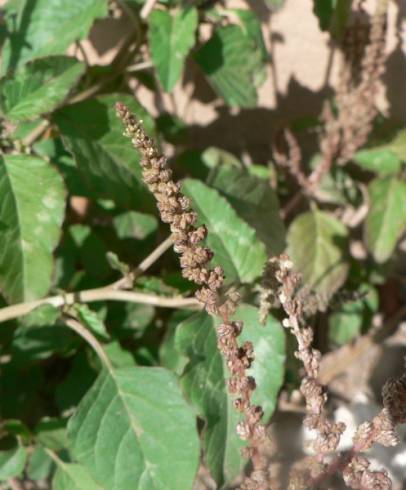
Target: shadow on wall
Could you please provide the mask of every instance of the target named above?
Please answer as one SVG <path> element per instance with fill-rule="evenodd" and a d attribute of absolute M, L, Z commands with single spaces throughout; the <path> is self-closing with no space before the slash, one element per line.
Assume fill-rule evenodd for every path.
<path fill-rule="evenodd" d="M 383 80 L 386 87 L 386 95 L 389 105 L 389 116 L 394 122 L 401 123 L 406 123 L 406 97 L 404 97 L 406 74 L 406 56 L 402 42 L 401 32 L 402 24 L 406 23 L 406 2 L 398 2 L 398 15 L 396 25 L 396 30 L 397 44 L 395 49 L 390 55 L 387 60 L 386 71 L 383 77 Z"/>

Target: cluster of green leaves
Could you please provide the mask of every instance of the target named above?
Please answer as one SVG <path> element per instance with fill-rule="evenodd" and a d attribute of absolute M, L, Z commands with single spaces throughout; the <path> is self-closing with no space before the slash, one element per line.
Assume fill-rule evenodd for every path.
<path fill-rule="evenodd" d="M 224 267 L 228 286 L 239 288 L 244 300 L 235 316 L 246 324 L 241 340 L 253 342 L 256 358 L 251 370 L 258 384 L 253 400 L 264 408 L 266 422 L 272 416 L 285 375 L 285 335 L 278 315 L 269 317 L 266 326 L 259 325 L 256 290 L 267 257 L 288 250 L 305 280 L 326 302 L 343 286 L 369 294 L 338 307 L 328 317 L 331 343 L 346 343 L 366 329 L 379 304 L 376 288 L 396 268 L 396 246 L 406 227 L 406 197 L 403 165 L 406 159 L 406 133 L 357 153 L 349 169 L 336 169 L 324 178 L 321 186 L 325 200 L 296 215 L 291 222 L 283 223 L 279 202 L 287 199 L 289 182 L 270 165 L 243 165 L 238 158 L 216 147 L 193 153 L 187 146 L 187 126 L 172 113 L 153 119 L 140 102 L 129 93 L 133 80 L 156 92 L 171 92 L 187 73 L 189 63 L 195 63 L 223 105 L 238 107 L 255 107 L 258 87 L 264 82 L 269 61 L 259 20 L 251 10 L 220 8 L 213 2 L 160 1 L 144 22 L 140 19 L 141 0 L 117 1 L 118 8 L 134 22 L 133 36 L 118 51 L 111 66 L 91 66 L 72 55 L 74 44 L 88 37 L 92 25 L 109 16 L 108 0 L 10 0 L 4 10 L 0 83 L 1 146 L 0 169 L 0 282 L 2 307 L 11 306 L 55 295 L 63 299 L 65 294 L 108 286 L 134 267 L 168 235 L 168 228 L 159 222 L 156 207 L 142 182 L 138 154 L 122 133 L 122 125 L 115 115 L 115 103 L 122 100 L 142 120 L 148 132 L 164 145 L 175 143 L 173 163 L 183 182 L 183 189 L 209 231 L 207 243 L 215 253 L 214 262 Z M 77 294 L 73 303 L 61 308 L 47 304 L 0 324 L 0 480 L 5 486 L 12 477 L 47 483 L 55 490 L 191 489 L 203 454 L 204 463 L 219 486 L 232 482 L 244 468 L 240 442 L 234 431 L 238 419 L 226 388 L 227 370 L 216 346 L 216 321 L 205 313 L 185 309 L 171 310 L 140 303 L 101 301 L 82 305 Z M 134 291 L 164 297 L 194 294 L 193 286 L 182 278 L 175 255 L 170 251 L 134 283 Z M 349 254 L 349 244 L 355 232 L 339 220 L 334 213 L 360 205 L 367 194 L 370 208 L 361 228 L 369 255 L 361 268 Z M 344 15 L 330 2 L 314 2 L 323 28 Z M 140 73 L 127 69 L 147 46 L 154 70 Z M 104 354 L 100 359 L 87 341 L 71 328 L 73 320 L 92 336 Z M 282 1 L 266 0 L 269 9 L 280 8 Z M 201 26 L 211 34 L 202 41 Z"/>

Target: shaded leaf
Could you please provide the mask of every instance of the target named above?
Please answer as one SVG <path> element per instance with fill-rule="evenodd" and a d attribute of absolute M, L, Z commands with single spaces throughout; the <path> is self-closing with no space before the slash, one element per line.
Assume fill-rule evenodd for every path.
<path fill-rule="evenodd" d="M 380 174 L 386 174 L 395 173 L 399 171 L 401 167 L 401 163 L 398 157 L 393 151 L 383 149 L 376 148 L 372 149 L 358 151 L 353 157 L 353 161 L 363 168 Z"/>
<path fill-rule="evenodd" d="M 55 56 L 34 61 L 22 67 L 15 72 L 0 81 L 0 104 L 3 115 L 10 121 L 21 121 L 35 118 L 52 110 L 64 100 L 85 70 L 85 65 L 74 58 Z"/>
<path fill-rule="evenodd" d="M 71 367 L 66 377 L 60 380 L 56 388 L 55 395 L 56 402 L 61 412 L 72 409 L 72 408 L 76 407 L 87 391 L 91 386 L 95 380 L 98 373 L 91 365 L 85 350 L 80 350 L 73 358 Z M 77 383 L 79 379 L 81 383 Z"/>
<path fill-rule="evenodd" d="M 109 339 L 109 335 L 103 322 L 96 312 L 92 310 L 85 304 L 76 304 L 74 307 L 77 313 L 79 321 L 86 327 L 90 330 L 99 338 L 104 340 Z"/>
<path fill-rule="evenodd" d="M 289 229 L 287 238 L 288 246 L 288 252 L 298 270 L 302 273 L 304 281 L 308 286 L 315 288 L 318 293 L 327 299 L 345 282 L 348 272 L 348 265 L 346 260 L 347 230 L 343 224 L 328 213 L 314 209 L 314 210 L 301 214 L 293 221 Z"/>
<path fill-rule="evenodd" d="M 171 12 L 160 10 L 154 10 L 148 18 L 149 28 L 148 34 L 152 60 L 156 66 L 158 77 L 165 91 L 171 91 L 181 76 L 185 58 L 189 51 L 193 46 L 195 42 L 195 32 L 197 27 L 198 17 L 196 8 L 187 8 Z"/>
<path fill-rule="evenodd" d="M 0 283 L 4 296 L 11 302 L 27 301 L 38 298 L 46 294 L 50 286 L 53 263 L 52 253 L 58 242 L 65 209 L 65 190 L 61 176 L 49 163 L 37 157 L 26 155 L 7 155 L 0 159 L 0 192 L 2 196 L 2 205 L 0 209 L 0 247 L 2 251 L 0 257 Z"/>
<path fill-rule="evenodd" d="M 134 211 L 129 211 L 113 217 L 113 225 L 119 238 L 124 239 L 129 238 L 142 240 L 158 229 L 158 222 L 155 216 Z"/>
<path fill-rule="evenodd" d="M 377 262 L 381 263 L 389 259 L 395 247 L 398 240 L 406 229 L 406 183 L 394 176 L 387 176 L 389 177 L 378 178 L 371 182 L 368 187 L 368 191 L 370 202 L 370 208 L 365 223 L 364 230 L 364 234 L 367 247 Z"/>
<path fill-rule="evenodd" d="M 261 55 L 261 64 L 256 71 L 254 75 L 254 86 L 259 87 L 264 83 L 267 77 L 267 63 L 269 59 L 269 55 L 264 40 L 260 21 L 258 17 L 252 10 L 244 9 L 234 9 L 231 11 L 236 13 L 239 19 L 245 35 L 248 36 L 252 44 L 252 50 L 258 51 Z"/>
<path fill-rule="evenodd" d="M 280 210 L 278 198 L 276 194 L 270 186 L 268 182 L 253 175 L 248 174 L 244 169 L 235 167 L 229 168 L 220 167 L 213 172 L 209 181 L 210 185 L 216 188 L 230 203 L 241 218 L 250 226 L 255 229 L 258 238 L 266 245 L 268 254 L 276 255 L 282 253 L 285 247 L 285 228 L 283 222 L 280 217 Z"/>
<path fill-rule="evenodd" d="M 368 328 L 371 324 L 373 314 L 377 311 L 379 302 L 377 290 L 368 285 L 363 285 L 358 292 L 363 293 L 363 297 L 357 300 L 348 301 L 344 302 L 340 308 L 329 315 L 329 335 L 330 341 L 340 345 L 348 342 L 359 336 L 362 332 L 363 328 Z"/>
<path fill-rule="evenodd" d="M 113 365 L 113 366 L 117 368 L 128 367 L 134 366 L 136 363 L 132 353 L 122 347 L 118 341 L 115 341 L 103 346 L 103 348 Z"/>
<path fill-rule="evenodd" d="M 67 2 L 60 0 L 23 0 L 17 3 L 16 15 L 8 18 L 7 26 L 10 33 L 3 49 L 2 56 L 2 63 L 3 73 L 33 59 L 51 55 L 63 54 L 73 41 L 85 38 L 95 18 L 107 15 L 107 2 L 103 0 L 71 0 Z"/>
<path fill-rule="evenodd" d="M 26 449 L 15 442 L 14 447 L 7 449 L 0 449 L 0 480 L 4 481 L 5 480 L 21 475 L 23 471 L 27 457 Z"/>
<path fill-rule="evenodd" d="M 265 246 L 256 239 L 255 230 L 242 221 L 227 201 L 215 190 L 210 188 L 201 182 L 193 179 L 186 179 L 183 184 L 183 189 L 193 202 L 193 207 L 198 213 L 200 221 L 206 225 L 209 232 L 207 240 L 208 245 L 215 253 L 213 263 L 221 265 L 224 269 L 226 277 L 229 281 L 236 280 L 243 282 L 249 282 L 261 275 L 266 258 Z"/>
<path fill-rule="evenodd" d="M 68 353 L 72 348 L 78 344 L 78 338 L 69 329 L 65 328 L 59 320 L 60 312 L 57 308 L 46 304 L 38 307 L 30 313 L 21 318 L 15 331 L 11 346 L 14 365 L 23 365 L 38 360 L 47 358 L 57 353 L 61 355 Z"/>
<path fill-rule="evenodd" d="M 220 486 L 224 481 L 231 482 L 239 473 L 245 462 L 240 451 L 244 444 L 236 434 L 236 426 L 240 418 L 233 405 L 233 401 L 228 393 L 226 383 L 229 375 L 217 346 L 216 328 L 218 321 L 202 312 L 183 321 L 177 328 L 175 344 L 180 354 L 189 356 L 189 361 L 181 378 L 182 384 L 186 394 L 206 422 L 203 441 L 206 462 L 212 475 Z M 259 324 L 258 311 L 255 307 L 248 305 L 241 305 L 234 317 L 244 321 L 244 330 L 239 338 L 239 342 L 250 340 L 254 345 L 255 360 L 249 372 L 256 380 L 257 388 L 253 394 L 253 403 L 262 405 L 265 413 L 264 420 L 268 421 L 274 410 L 278 392 L 283 380 L 285 355 L 285 337 L 283 329 L 276 319 L 269 317 L 265 326 Z"/>
<path fill-rule="evenodd" d="M 182 396 L 174 376 L 162 368 L 131 367 L 102 372 L 79 406 L 77 411 L 69 423 L 68 430 L 73 454 L 77 460 L 87 468 L 95 480 L 102 483 L 105 489 L 135 489 L 190 490 L 197 469 L 199 457 L 199 445 L 196 432 L 194 416 Z"/>
<path fill-rule="evenodd" d="M 70 463 L 65 463 L 58 458 L 58 467 L 52 481 L 52 490 L 103 490 L 103 487 L 94 481 L 87 470 L 82 465 Z"/>
<path fill-rule="evenodd" d="M 403 130 L 398 131 L 394 138 L 389 142 L 379 147 L 383 150 L 388 150 L 396 154 L 399 159 L 403 162 L 406 162 L 406 129 L 401 129 Z"/>
<path fill-rule="evenodd" d="M 67 148 L 72 153 L 84 183 L 93 197 L 112 199 L 123 207 L 143 205 L 144 211 L 151 199 L 141 182 L 141 169 L 139 164 L 140 158 L 138 151 L 133 148 L 131 141 L 123 136 L 122 124 L 115 114 L 115 104 L 118 100 L 123 102 L 143 121 L 149 133 L 153 127 L 153 121 L 142 106 L 133 97 L 126 95 L 107 95 L 64 107 L 55 113 L 53 117 L 61 132 L 62 138 Z"/>
<path fill-rule="evenodd" d="M 257 74 L 262 71 L 263 61 L 262 54 L 249 35 L 245 34 L 241 27 L 234 25 L 217 28 L 210 40 L 196 53 L 195 58 L 215 90 L 225 101 L 229 106 L 248 107 L 254 107 L 257 102 Z"/>
<path fill-rule="evenodd" d="M 66 429 L 67 419 L 43 418 L 36 426 L 34 431 L 36 439 L 41 445 L 54 451 L 59 451 L 68 447 L 67 433 Z"/>
<path fill-rule="evenodd" d="M 30 455 L 27 470 L 27 475 L 31 481 L 42 480 L 47 478 L 50 474 L 53 469 L 54 464 L 51 458 L 41 446 L 36 446 Z"/>

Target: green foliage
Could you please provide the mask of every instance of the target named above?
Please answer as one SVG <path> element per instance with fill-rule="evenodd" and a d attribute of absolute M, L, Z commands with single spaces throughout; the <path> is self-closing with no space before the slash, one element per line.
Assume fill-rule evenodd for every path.
<path fill-rule="evenodd" d="M 280 210 L 277 196 L 267 181 L 256 176 L 252 175 L 240 168 L 232 167 L 225 165 L 215 167 L 213 174 L 209 180 L 211 186 L 217 189 L 230 203 L 238 214 L 247 224 L 255 229 L 258 239 L 262 241 L 265 245 L 269 255 L 276 255 L 282 253 L 285 247 L 285 229 L 284 224 L 280 216 Z"/>
<path fill-rule="evenodd" d="M 397 176 L 390 177 L 378 178 L 372 181 L 368 188 L 371 205 L 365 224 L 365 237 L 366 245 L 376 261 L 379 263 L 386 261 L 391 255 L 399 238 L 404 232 L 406 228 L 406 182 L 400 181 Z"/>
<path fill-rule="evenodd" d="M 82 39 L 87 36 L 89 30 L 95 18 L 105 16 L 107 12 L 107 2 L 100 0 L 72 0 L 67 3 L 60 0 L 22 0 L 11 4 L 7 26 L 9 30 L 9 35 L 6 40 L 3 50 L 2 61 L 3 72 L 20 66 L 30 60 L 51 55 L 63 54 L 70 44 L 76 40 Z"/>
<path fill-rule="evenodd" d="M 377 290 L 370 286 L 365 284 L 356 293 L 361 295 L 361 299 L 350 299 L 342 304 L 337 310 L 333 311 L 329 318 L 329 336 L 331 341 L 337 344 L 341 345 L 351 341 L 361 334 L 363 330 L 367 330 L 371 324 L 373 314 L 377 311 L 379 302 Z"/>
<path fill-rule="evenodd" d="M 144 194 L 140 181 L 141 170 L 139 164 L 139 159 L 130 142 L 122 136 L 122 126 L 115 114 L 115 103 L 120 100 L 128 104 L 131 109 L 141 117 L 149 130 L 153 129 L 153 123 L 151 118 L 137 101 L 128 96 L 115 94 L 104 96 L 89 100 L 65 107 L 54 114 L 54 120 L 58 126 L 63 140 L 68 150 L 72 153 L 79 171 L 92 197 L 107 198 L 113 199 L 121 206 L 139 206 Z"/>
<path fill-rule="evenodd" d="M 300 214 L 290 226 L 287 238 L 288 244 L 288 252 L 296 266 L 303 275 L 305 282 L 315 289 L 327 299 L 342 286 L 347 276 L 348 270 L 348 264 L 346 258 L 347 236 L 347 229 L 342 223 L 329 214 L 314 208 L 312 211 Z"/>
<path fill-rule="evenodd" d="M 153 11 L 149 19 L 149 39 L 152 58 L 156 67 L 159 80 L 166 91 L 171 91 L 180 77 L 182 72 L 185 58 L 189 51 L 193 46 L 195 42 L 195 31 L 197 26 L 198 14 L 195 8 L 181 9 L 174 13 L 158 10 Z"/>
<path fill-rule="evenodd" d="M 19 444 L 15 440 L 13 447 L 6 449 L 0 449 L 0 481 L 8 480 L 10 478 L 15 477 L 21 475 L 24 469 L 25 464 L 27 456 L 26 449 Z M 7 448 L 9 441 L 5 442 L 6 441 L 0 441 L 0 443 L 5 443 Z"/>
<path fill-rule="evenodd" d="M 305 189 L 294 178 L 295 148 L 279 148 L 278 128 L 292 127 L 303 147 L 301 169 L 305 176 L 326 164 L 324 151 L 315 135 L 327 132 L 311 107 L 327 102 L 339 115 L 340 101 L 324 91 L 312 93 L 293 80 L 283 94 L 278 83 L 279 58 L 267 48 L 288 41 L 289 32 L 270 33 L 265 23 L 291 8 L 284 0 L 245 2 L 232 9 L 227 2 L 166 0 L 151 3 L 140 0 L 9 0 L 3 7 L 0 34 L 0 365 L 0 486 L 65 490 L 191 490 L 201 486 L 201 476 L 213 479 L 218 488 L 233 488 L 252 467 L 240 451 L 247 444 L 237 436 L 236 425 L 242 418 L 228 389 L 230 370 L 218 347 L 217 331 L 221 320 L 200 309 L 194 296 L 198 286 L 183 277 L 178 255 L 169 246 L 170 226 L 159 218 L 159 210 L 179 213 L 187 203 L 163 194 L 153 171 L 143 171 L 138 138 L 126 139 L 115 106 L 118 101 L 127 105 L 168 160 L 155 162 L 163 178 L 177 181 L 197 215 L 196 226 L 204 223 L 209 233 L 203 244 L 215 253 L 209 267 L 222 266 L 226 277 L 217 299 L 242 297 L 235 315 L 221 321 L 242 320 L 245 326 L 238 338 L 240 360 L 252 342 L 254 359 L 247 372 L 257 383 L 250 402 L 263 408 L 265 425 L 287 421 L 284 402 L 294 403 L 304 369 L 293 359 L 296 342 L 281 325 L 284 315 L 277 300 L 264 325 L 260 324 L 260 284 L 267 259 L 287 252 L 303 277 L 304 289 L 293 288 L 298 298 L 303 297 L 306 323 L 314 329 L 314 347 L 325 353 L 369 334 L 379 318 L 386 327 L 397 315 L 404 291 L 404 238 L 406 230 L 406 129 L 380 115 L 365 146 L 350 148 L 351 160 L 342 165 L 339 153 L 314 188 Z M 341 43 L 349 23 L 351 0 L 313 0 L 315 20 L 333 45 Z M 312 109 L 295 121 L 284 109 L 297 104 Z M 275 148 L 288 155 L 289 168 L 280 169 Z M 144 180 L 160 195 L 158 208 Z M 193 258 L 184 253 L 183 264 Z M 299 50 L 296 58 L 308 59 Z"/>
<path fill-rule="evenodd" d="M 239 280 L 243 282 L 249 282 L 261 275 L 266 258 L 265 246 L 256 239 L 255 230 L 249 227 L 245 222 L 241 220 L 227 201 L 218 192 L 199 181 L 187 178 L 183 185 L 183 190 L 193 201 L 193 206 L 199 214 L 200 219 L 204 222 L 209 231 L 207 242 L 209 246 L 215 253 L 214 261 L 224 268 L 227 279 L 232 280 Z"/>
<path fill-rule="evenodd" d="M 191 410 L 183 398 L 174 376 L 162 368 L 132 367 L 113 370 L 104 370 L 80 404 L 76 413 L 69 423 L 68 430 L 74 457 L 89 469 L 90 474 L 107 489 L 119 488 L 124 490 L 133 488 L 148 489 L 152 488 L 181 490 L 190 488 L 197 468 L 199 451 L 194 418 Z"/>
<path fill-rule="evenodd" d="M 205 421 L 204 439 L 203 443 L 208 466 L 217 483 L 221 485 L 226 481 L 233 481 L 240 471 L 245 462 L 241 454 L 243 444 L 235 432 L 234 428 L 239 420 L 226 386 L 228 376 L 227 369 L 217 348 L 216 327 L 219 323 L 205 313 L 199 313 L 179 323 L 176 333 L 175 344 L 178 351 L 190 359 L 181 378 L 182 386 L 187 396 Z M 283 330 L 279 322 L 273 318 L 269 318 L 265 326 L 259 324 L 257 309 L 248 305 L 241 305 L 236 314 L 236 318 L 243 320 L 246 324 L 241 337 L 241 343 L 249 339 L 254 345 L 256 356 L 251 372 L 258 384 L 253 401 L 263 407 L 267 421 L 275 409 L 276 398 L 283 379 L 285 343 Z"/>
<path fill-rule="evenodd" d="M 3 293 L 9 302 L 16 302 L 38 298 L 46 294 L 50 287 L 53 262 L 52 253 L 58 242 L 60 235 L 60 229 L 64 217 L 65 199 L 65 191 L 63 182 L 61 177 L 49 163 L 37 157 L 26 155 L 6 155 L 0 161 L 0 190 L 3 202 L 0 211 L 0 219 L 2 232 L 0 236 L 0 245 L 2 252 L 0 259 L 0 269 L 4 271 L 0 278 Z"/>
<path fill-rule="evenodd" d="M 195 58 L 207 77 L 214 89 L 225 101 L 229 106 L 246 107 L 252 107 L 256 105 L 257 99 L 257 88 L 261 83 L 262 76 L 258 77 L 263 71 L 263 54 L 257 43 L 257 39 L 253 39 L 249 32 L 245 32 L 237 25 L 223 26 L 216 30 L 210 40 L 196 53 Z"/>
<path fill-rule="evenodd" d="M 60 56 L 56 56 L 35 60 L 22 66 L 14 73 L 0 80 L 0 94 L 1 108 L 4 115 L 11 122 L 32 119 L 52 110 L 63 101 L 85 70 L 85 65 L 72 58 Z"/>
<path fill-rule="evenodd" d="M 58 490 L 79 490 L 83 489 L 96 490 L 102 490 L 104 487 L 96 483 L 91 477 L 85 467 L 78 464 L 63 463 L 60 459 L 58 462 L 58 467 L 52 481 L 53 489 Z"/>
<path fill-rule="evenodd" d="M 401 162 L 397 155 L 392 150 L 375 148 L 370 150 L 362 150 L 356 153 L 354 160 L 358 165 L 367 170 L 369 170 L 378 174 L 390 174 L 398 172 L 401 167 Z"/>

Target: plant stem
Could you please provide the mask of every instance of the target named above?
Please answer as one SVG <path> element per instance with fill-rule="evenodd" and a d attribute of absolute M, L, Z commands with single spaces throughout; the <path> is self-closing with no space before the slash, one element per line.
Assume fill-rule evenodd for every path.
<path fill-rule="evenodd" d="M 26 146 L 31 146 L 37 139 L 41 137 L 46 130 L 50 127 L 50 123 L 48 120 L 44 120 L 39 123 L 24 139 L 23 137 L 22 143 Z"/>
<path fill-rule="evenodd" d="M 165 297 L 129 291 L 125 291 L 115 290 L 110 287 L 102 287 L 76 292 L 57 295 L 38 300 L 13 305 L 0 309 L 0 322 L 2 322 L 20 317 L 29 313 L 34 309 L 41 305 L 48 304 L 56 307 L 60 307 L 77 303 L 85 303 L 103 301 L 122 301 L 168 308 L 191 308 L 195 309 L 201 305 L 195 298 L 173 297 Z"/>
<path fill-rule="evenodd" d="M 132 286 L 134 280 L 147 270 L 154 263 L 173 245 L 173 240 L 170 236 L 149 254 L 136 268 L 127 275 L 110 285 L 111 288 L 116 289 L 120 289 Z"/>
<path fill-rule="evenodd" d="M 140 18 L 144 20 L 146 19 L 154 7 L 154 6 L 157 1 L 158 0 L 146 0 L 146 1 L 143 7 L 140 12 Z"/>
<path fill-rule="evenodd" d="M 152 68 L 154 66 L 152 62 L 147 60 L 147 61 L 140 62 L 135 64 L 128 67 L 126 68 L 127 72 L 131 72 L 131 73 L 139 71 L 146 69 Z"/>
<path fill-rule="evenodd" d="M 64 316 L 63 318 L 65 325 L 70 328 L 78 334 L 91 346 L 98 356 L 103 365 L 112 372 L 112 365 L 102 346 L 93 334 L 87 329 L 78 321 L 72 317 Z"/>

